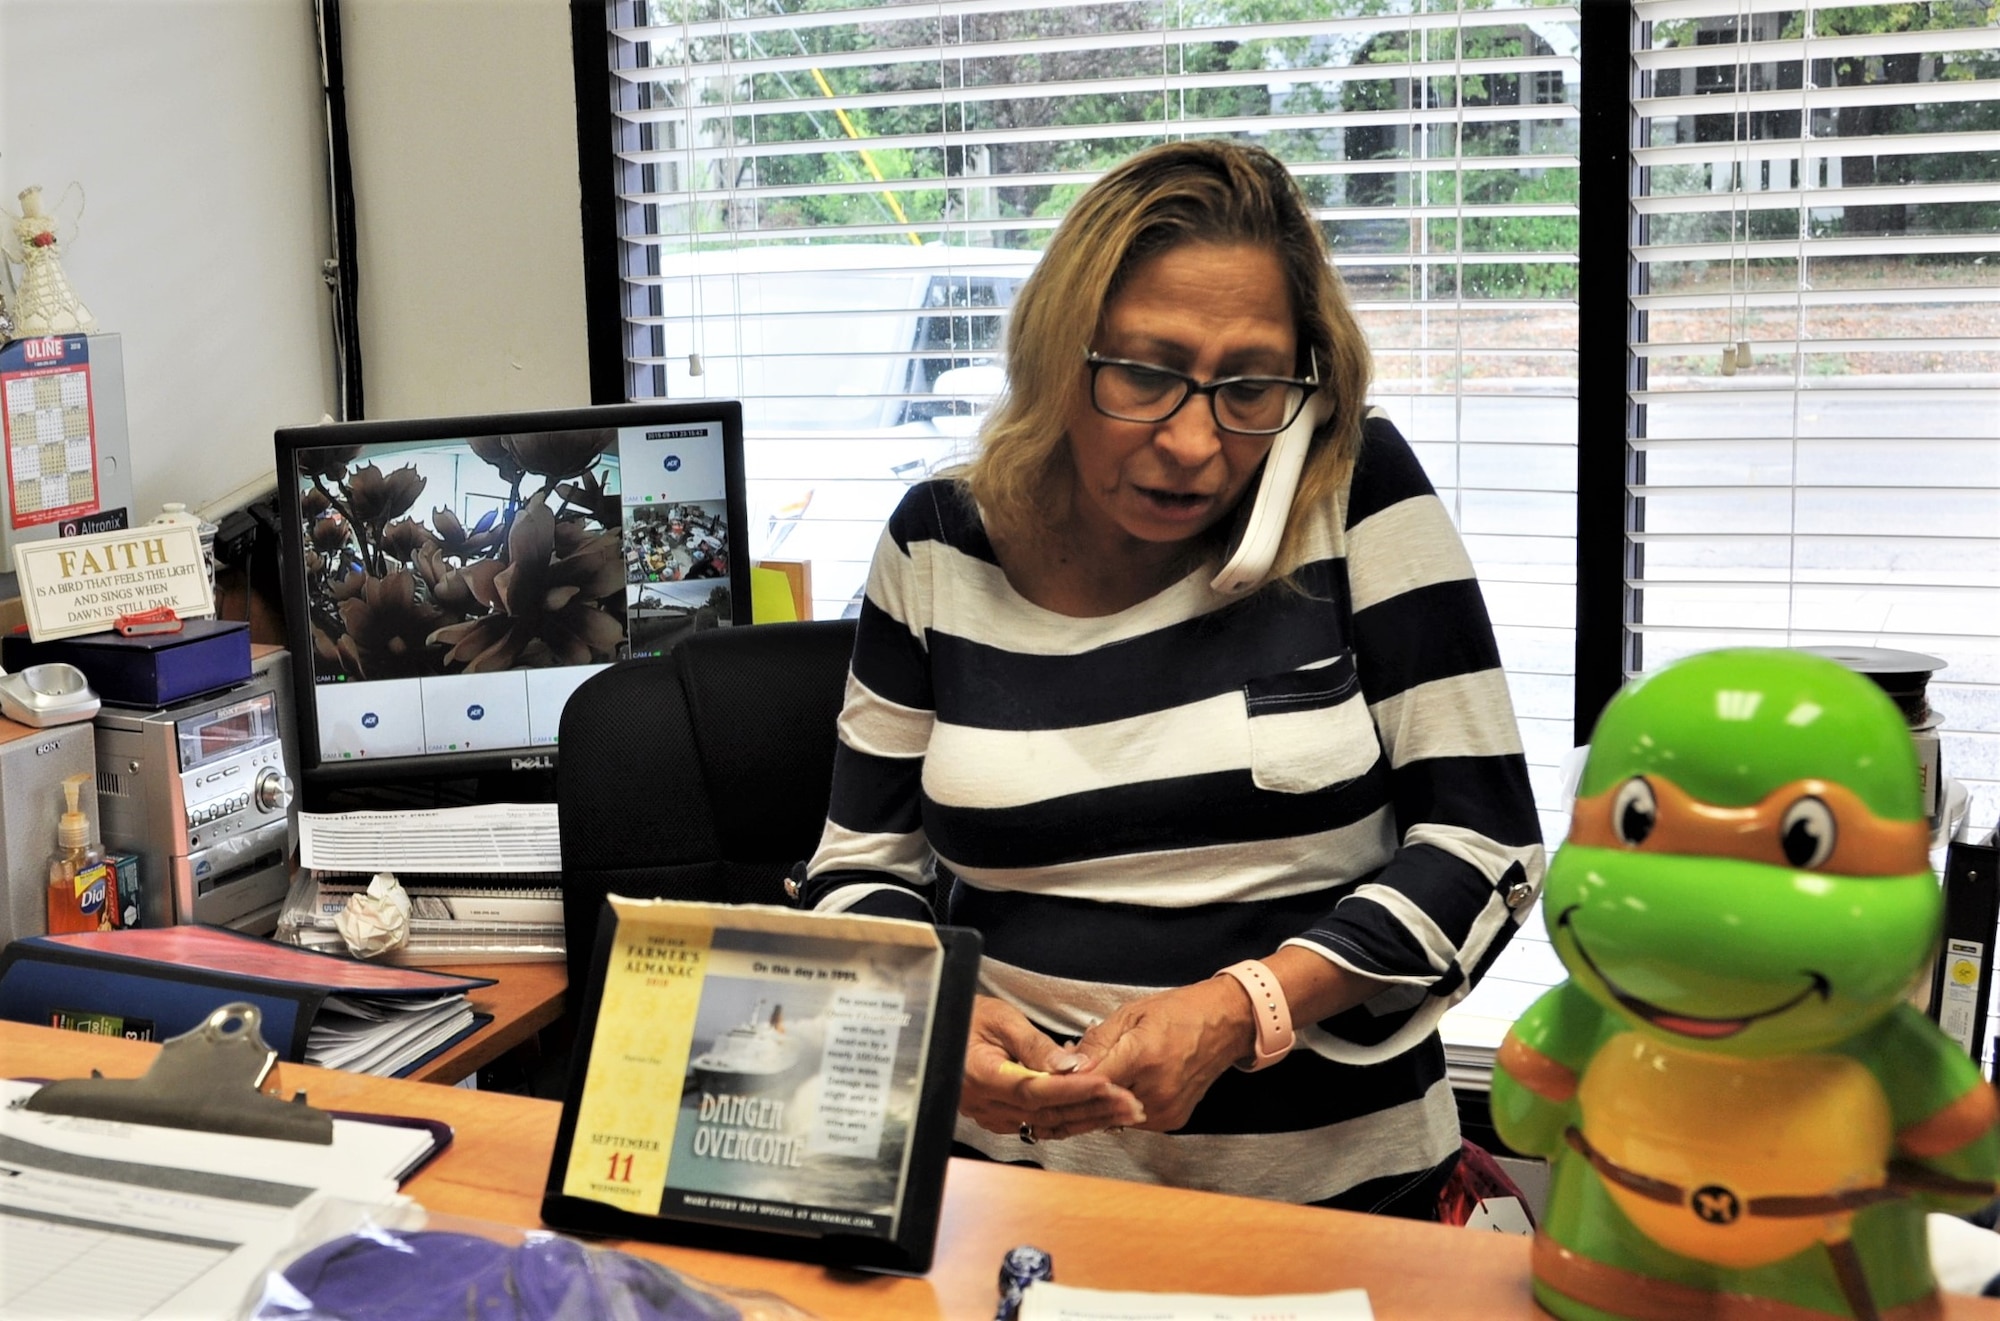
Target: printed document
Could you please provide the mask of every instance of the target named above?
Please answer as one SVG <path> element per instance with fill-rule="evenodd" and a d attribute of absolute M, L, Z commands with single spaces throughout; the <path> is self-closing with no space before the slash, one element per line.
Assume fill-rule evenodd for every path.
<path fill-rule="evenodd" d="M 1238 1296 L 1109 1291 L 1072 1287 L 1041 1280 L 1028 1287 L 1022 1294 L 1017 1321 L 1372 1321 L 1373 1314 L 1365 1289 L 1352 1289 L 1313 1294 Z"/>
<path fill-rule="evenodd" d="M 0 1108 L 0 1315 L 21 1321 L 112 1321 L 237 1315 L 286 1249 L 348 1230 L 363 1218 L 390 1219 L 412 1206 L 395 1193 L 395 1175 L 417 1160 L 433 1140 L 427 1131 L 336 1120 L 334 1145 L 325 1146 L 48 1115 Z M 11 1105 L 35 1089 L 33 1084 L 0 1081 L 0 1103 Z"/>
<path fill-rule="evenodd" d="M 315 872 L 365 874 L 389 870 L 399 875 L 440 873 L 475 874 L 561 873 L 561 856 L 556 804 L 533 804 L 492 804 L 458 808 L 299 814 L 301 864 Z"/>

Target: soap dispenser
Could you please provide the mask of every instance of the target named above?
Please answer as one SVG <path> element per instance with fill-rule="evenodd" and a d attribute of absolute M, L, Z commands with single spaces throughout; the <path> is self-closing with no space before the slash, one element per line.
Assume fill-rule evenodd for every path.
<path fill-rule="evenodd" d="M 118 908 L 111 871 L 99 846 L 92 839 L 91 822 L 81 806 L 81 793 L 91 776 L 80 772 L 61 781 L 67 805 L 58 825 L 58 845 L 48 867 L 47 922 L 49 935 L 115 928 Z"/>

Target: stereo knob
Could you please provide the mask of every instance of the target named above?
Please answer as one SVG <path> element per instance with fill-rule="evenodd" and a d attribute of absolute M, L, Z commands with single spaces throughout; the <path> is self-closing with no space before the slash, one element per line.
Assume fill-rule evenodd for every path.
<path fill-rule="evenodd" d="M 293 786 L 286 776 L 279 770 L 272 768 L 263 771 L 258 777 L 255 788 L 255 801 L 260 811 L 267 812 L 281 811 L 288 807 L 293 797 Z"/>

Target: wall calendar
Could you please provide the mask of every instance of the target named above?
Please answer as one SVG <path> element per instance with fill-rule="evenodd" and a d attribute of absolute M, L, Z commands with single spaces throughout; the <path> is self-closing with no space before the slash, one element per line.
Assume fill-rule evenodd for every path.
<path fill-rule="evenodd" d="M 0 361 L 0 405 L 8 488 L 8 516 L 16 530 L 98 511 L 99 505 L 97 449 L 86 336 L 72 335 L 24 339 L 8 346 Z"/>

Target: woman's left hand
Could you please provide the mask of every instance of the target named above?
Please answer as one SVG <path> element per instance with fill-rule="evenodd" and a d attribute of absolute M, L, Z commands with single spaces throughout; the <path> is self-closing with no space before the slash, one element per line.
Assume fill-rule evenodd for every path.
<path fill-rule="evenodd" d="M 1251 1055 L 1256 1038 L 1251 1006 L 1243 990 L 1232 980 L 1213 978 L 1205 982 L 1151 994 L 1125 1004 L 1088 1031 L 1073 1049 L 1093 1061 L 1092 1070 L 1129 1090 L 1142 1104 L 1147 1118 L 1137 1127 L 1166 1133 L 1182 1127 L 1216 1078 L 1238 1061 Z"/>

